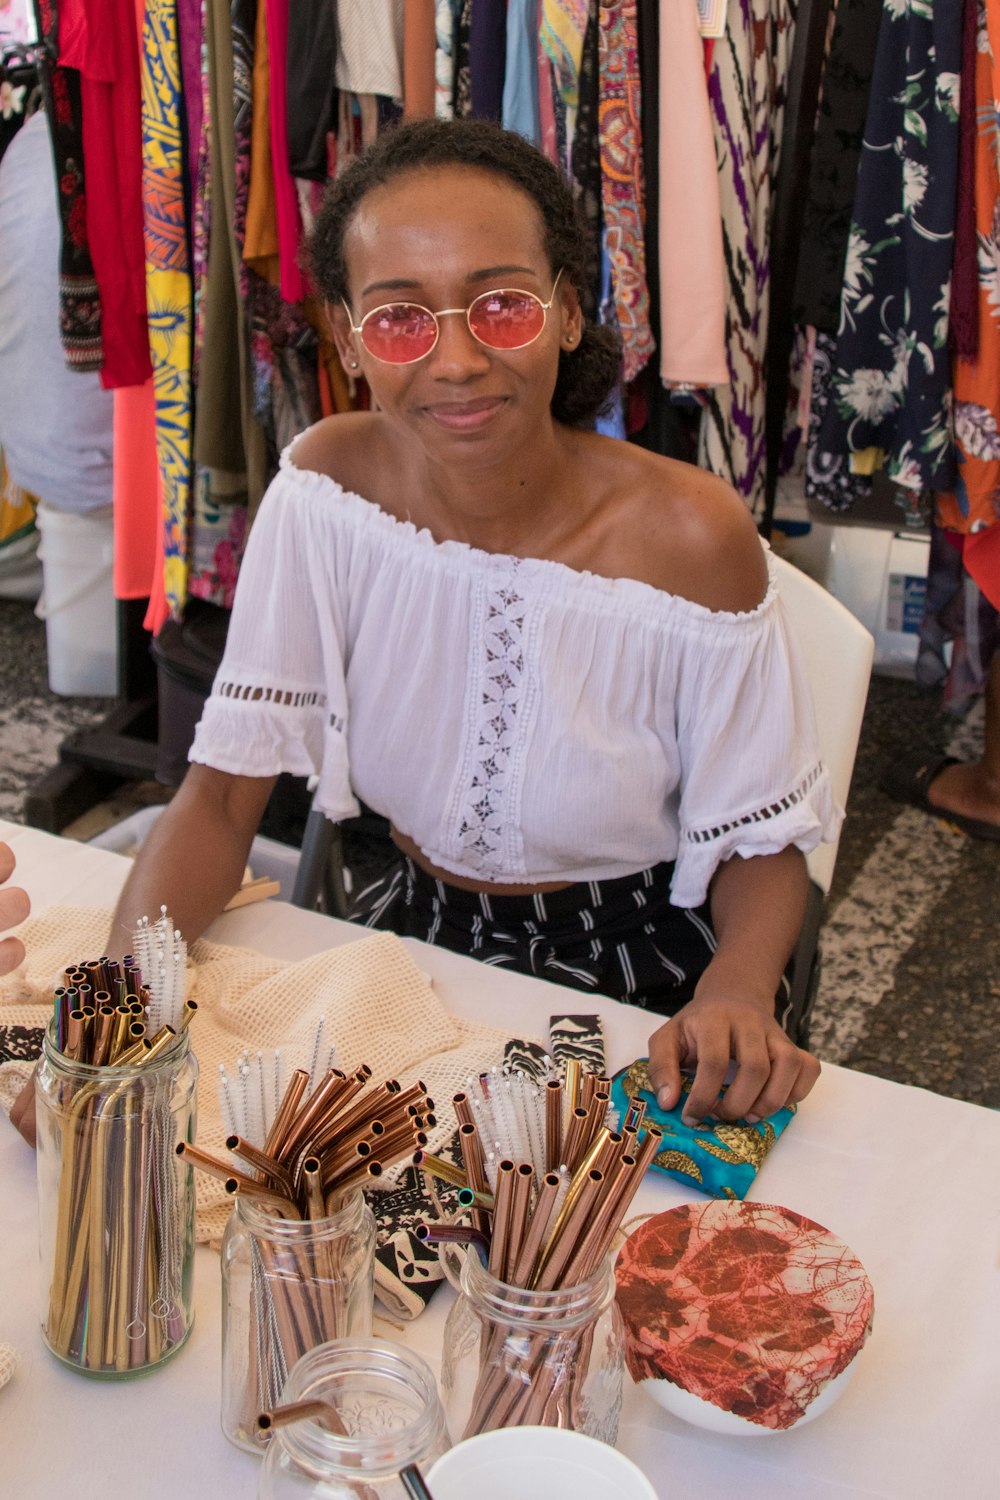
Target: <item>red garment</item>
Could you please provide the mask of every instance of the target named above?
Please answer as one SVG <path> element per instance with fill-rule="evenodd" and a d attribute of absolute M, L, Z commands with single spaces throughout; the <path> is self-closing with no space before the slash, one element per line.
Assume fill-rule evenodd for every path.
<path fill-rule="evenodd" d="M 300 301 L 309 295 L 309 285 L 298 263 L 302 230 L 295 184 L 289 166 L 286 107 L 287 93 L 286 78 L 289 7 L 290 0 L 266 0 L 266 18 L 270 64 L 270 105 L 271 149 L 278 228 L 280 268 L 280 292 L 286 301 Z"/>
<path fill-rule="evenodd" d="M 151 374 L 147 321 L 141 184 L 142 156 L 139 61 L 133 0 L 59 0 L 59 62 L 80 72 L 84 150 L 87 178 L 87 234 L 101 299 L 104 354 L 100 380 L 106 389 L 145 383 Z"/>

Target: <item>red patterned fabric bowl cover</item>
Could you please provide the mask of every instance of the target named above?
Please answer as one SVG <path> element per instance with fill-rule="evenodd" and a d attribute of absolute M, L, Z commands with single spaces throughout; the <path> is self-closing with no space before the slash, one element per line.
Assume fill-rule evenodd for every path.
<path fill-rule="evenodd" d="M 851 1250 L 829 1230 L 786 1208 L 743 1201 L 712 1201 L 684 1206 L 652 1217 L 624 1242 L 617 1266 L 618 1299 L 626 1324 L 628 1366 L 634 1381 L 659 1377 L 751 1422 L 774 1430 L 791 1427 L 831 1379 L 845 1369 L 865 1342 L 872 1325 L 874 1292 L 865 1270 Z"/>

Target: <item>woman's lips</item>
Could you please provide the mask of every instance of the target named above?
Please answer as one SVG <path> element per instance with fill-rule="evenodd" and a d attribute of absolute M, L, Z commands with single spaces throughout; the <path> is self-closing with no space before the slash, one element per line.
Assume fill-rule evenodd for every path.
<path fill-rule="evenodd" d="M 505 404 L 505 397 L 489 398 L 485 397 L 463 402 L 433 403 L 425 408 L 428 415 L 440 425 L 454 431 L 475 431 L 489 424 Z"/>

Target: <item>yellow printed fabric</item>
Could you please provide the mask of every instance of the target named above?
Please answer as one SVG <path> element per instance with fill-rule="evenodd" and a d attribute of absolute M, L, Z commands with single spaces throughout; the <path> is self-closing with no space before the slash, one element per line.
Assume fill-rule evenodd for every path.
<path fill-rule="evenodd" d="M 36 529 L 35 521 L 37 498 L 15 483 L 9 475 L 2 448 L 0 451 L 0 555 L 9 546 L 26 538 Z"/>
<path fill-rule="evenodd" d="M 181 84 L 175 0 L 147 0 L 142 33 L 142 91 L 143 191 L 147 298 L 155 401 L 157 454 L 163 489 L 164 587 L 167 604 L 174 618 L 179 616 L 186 600 L 188 572 L 188 521 L 191 485 L 192 422 L 192 283 L 187 244 L 182 181 Z"/>

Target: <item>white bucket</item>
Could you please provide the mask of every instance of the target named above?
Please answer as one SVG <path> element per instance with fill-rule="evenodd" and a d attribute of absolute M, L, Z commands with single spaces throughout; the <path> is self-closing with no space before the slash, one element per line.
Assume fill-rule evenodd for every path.
<path fill-rule="evenodd" d="M 46 624 L 49 686 L 53 694 L 114 696 L 117 692 L 117 623 L 113 584 L 113 526 L 111 505 L 84 513 L 59 510 L 41 501 L 36 514 L 39 533 L 38 556 L 42 563 L 43 591 L 35 612 Z"/>

